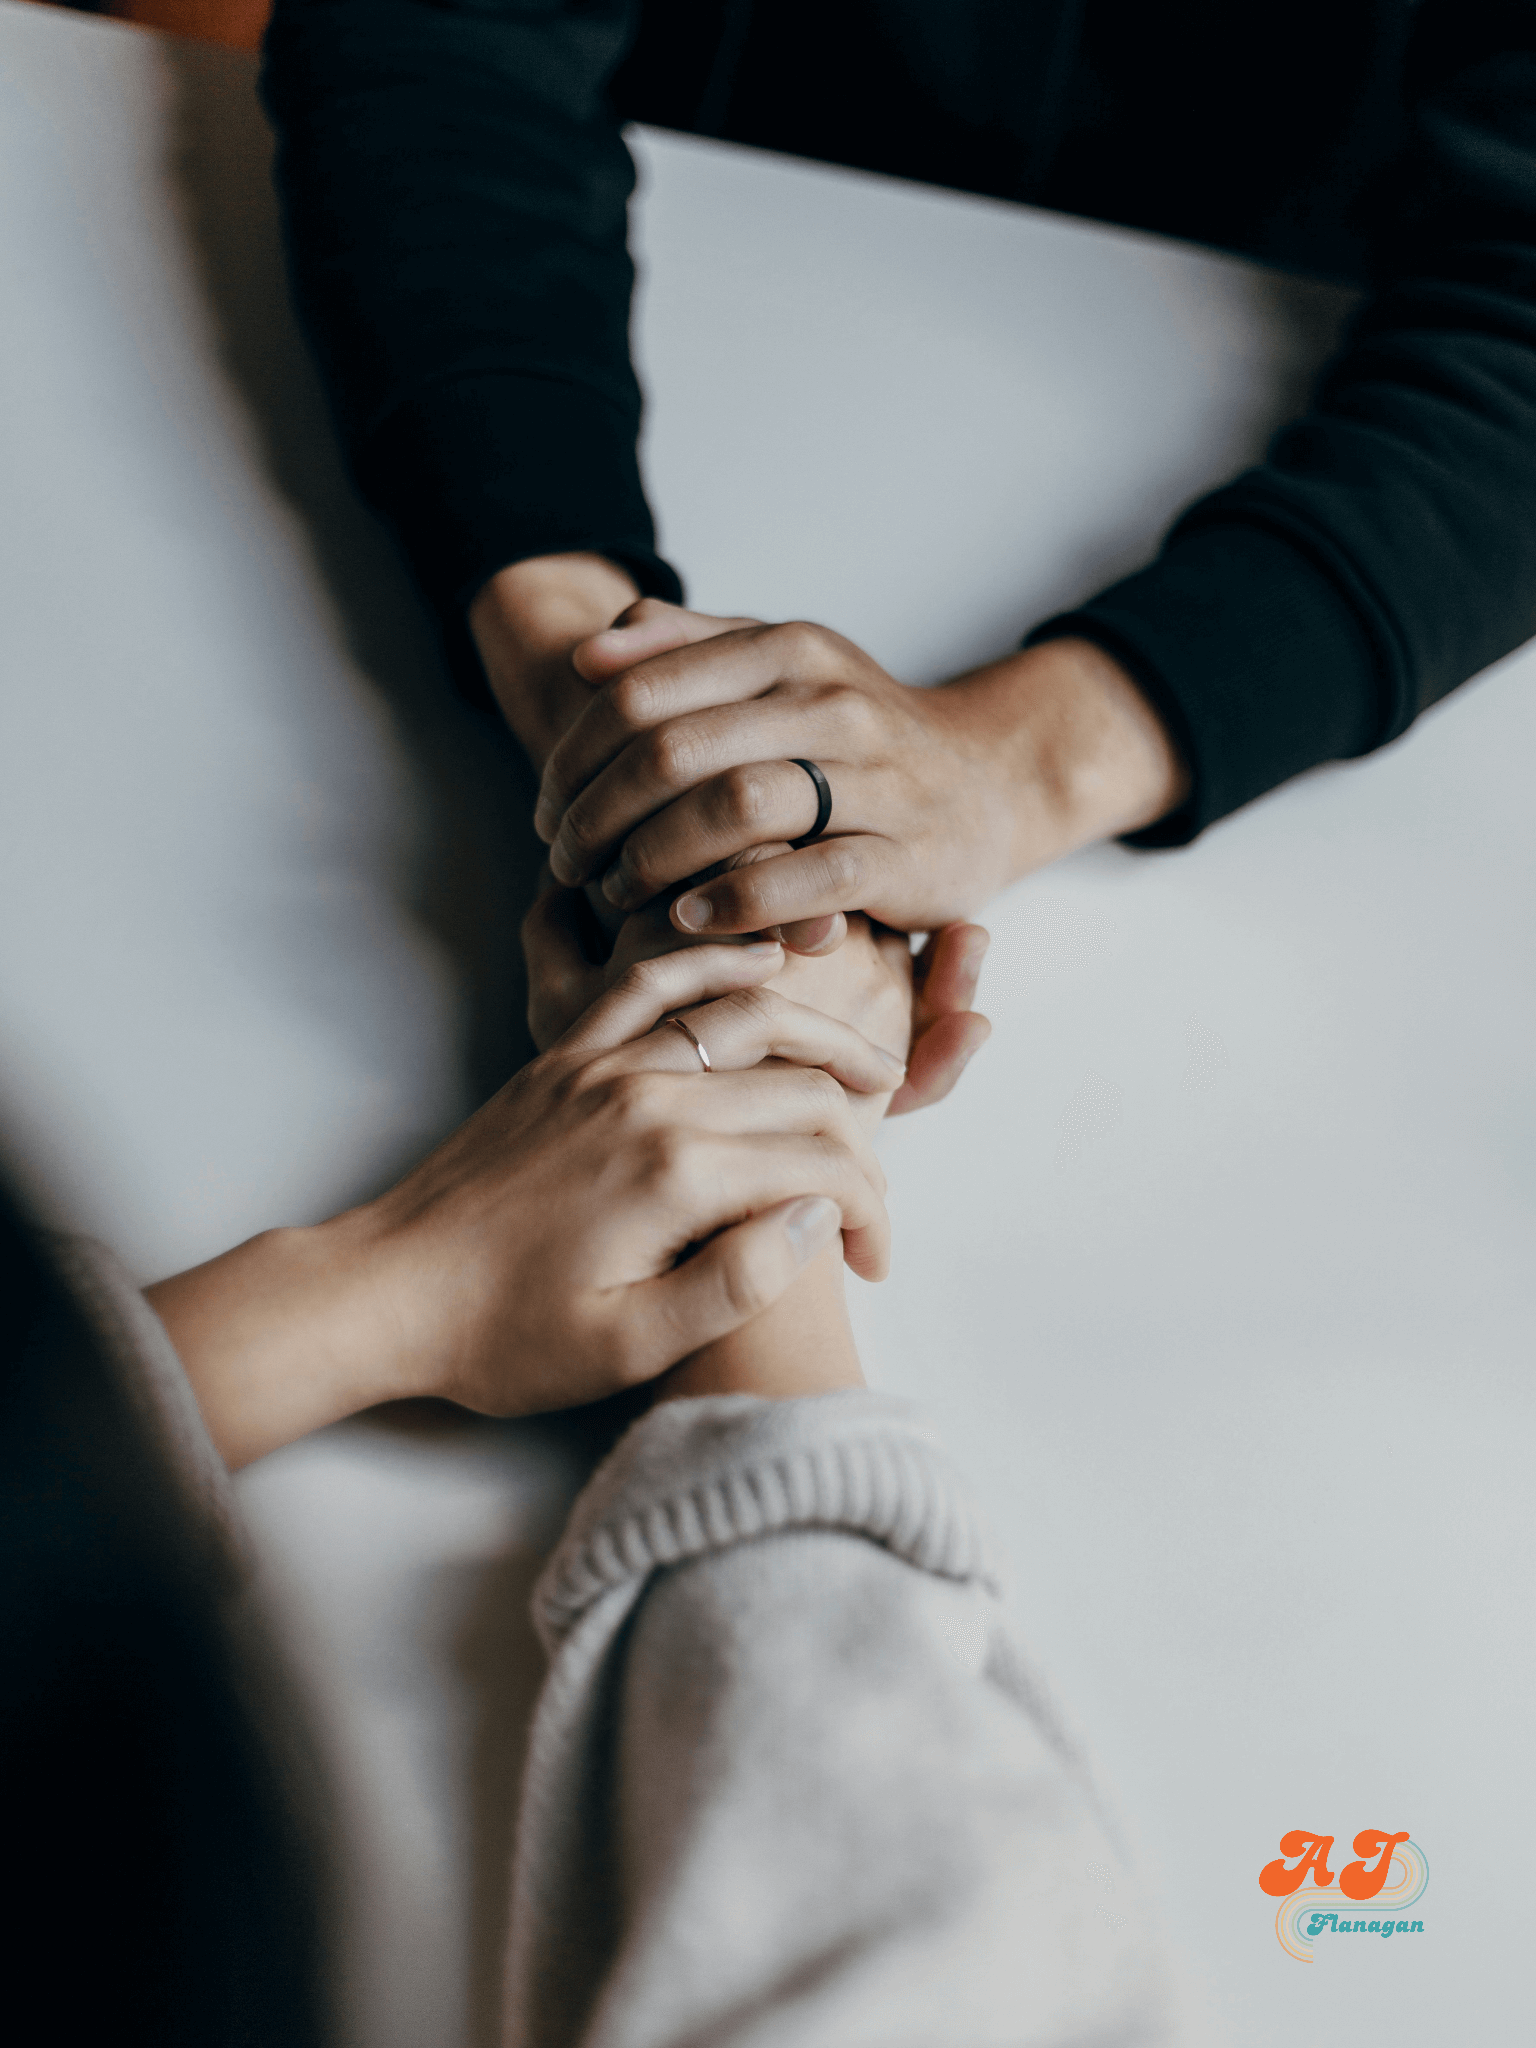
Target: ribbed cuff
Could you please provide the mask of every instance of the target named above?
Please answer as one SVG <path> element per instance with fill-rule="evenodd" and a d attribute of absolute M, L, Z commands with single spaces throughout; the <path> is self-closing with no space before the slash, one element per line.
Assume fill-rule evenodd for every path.
<path fill-rule="evenodd" d="M 1185 845 L 1210 824 L 1311 766 L 1367 752 L 1383 738 L 1383 688 L 1367 633 L 1337 582 L 1291 539 L 1246 520 L 1228 519 L 1176 531 L 1155 563 L 1073 611 L 1037 627 L 1025 644 L 1070 636 L 1092 640 L 1125 667 L 1160 715 L 1192 775 L 1191 796 L 1177 812 L 1127 839 L 1142 847 Z"/>
<path fill-rule="evenodd" d="M 860 1389 L 781 1402 L 733 1395 L 664 1403 L 632 1427 L 594 1476 L 574 1506 L 566 1531 L 534 1594 L 534 1616 L 551 1654 L 598 1599 L 667 1565 L 794 1528 L 842 1529 L 877 1542 L 919 1569 L 955 1580 L 979 1580 L 996 1591 L 1001 1580 L 994 1547 L 967 1490 L 925 1425 L 907 1404 Z"/>
<path fill-rule="evenodd" d="M 394 527 L 428 595 L 445 615 L 460 614 L 491 575 L 512 562 L 553 553 L 592 552 L 624 565 L 644 593 L 680 602 L 683 588 L 674 570 L 654 552 L 654 530 L 637 467 L 635 417 L 588 386 L 540 376 L 494 373 L 443 381 L 429 386 L 396 411 L 370 436 L 356 459 L 360 484 Z"/>
<path fill-rule="evenodd" d="M 248 1574 L 249 1554 L 227 1467 L 211 1439 L 193 1390 L 165 1329 L 115 1254 L 93 1238 L 43 1232 L 40 1239 L 89 1325 L 147 1439 L 157 1446 L 176 1482 L 187 1519 L 201 1537 L 200 1556 L 230 1586 Z"/>

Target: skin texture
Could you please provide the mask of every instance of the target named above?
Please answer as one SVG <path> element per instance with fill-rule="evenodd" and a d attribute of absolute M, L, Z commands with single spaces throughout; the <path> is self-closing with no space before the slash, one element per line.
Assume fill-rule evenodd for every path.
<path fill-rule="evenodd" d="M 599 694 L 599 676 L 612 670 L 615 660 L 676 645 L 699 616 L 649 601 L 637 604 L 629 576 L 600 556 L 572 555 L 537 558 L 509 566 L 481 590 L 468 617 L 499 707 L 535 765 L 541 767 Z M 970 1012 L 987 938 L 977 926 L 936 933 L 917 958 L 917 1000 L 908 1081 L 893 1099 L 891 1114 L 904 1113 L 937 1101 L 949 1092 L 988 1033 L 985 1021 Z M 555 956 L 548 948 L 529 961 L 535 1043 L 546 1044 L 592 996 L 594 984 L 588 981 L 575 1001 L 559 986 L 544 987 Z M 841 945 L 847 921 L 840 913 L 776 928 L 792 952 L 823 954 Z M 593 890 L 595 913 L 610 937 L 620 931 L 626 915 Z M 786 845 L 745 847 L 725 863 L 726 869 L 789 852 Z M 546 1012 L 563 1022 L 541 1032 L 541 1016 Z M 604 630 L 621 615 L 631 622 L 617 633 Z M 790 771 L 809 792 L 803 770 Z"/>
<path fill-rule="evenodd" d="M 785 964 L 779 946 L 691 947 L 631 964 L 566 1033 L 405 1178 L 380 1198 L 313 1228 L 274 1230 L 146 1291 L 183 1360 L 216 1444 L 232 1467 L 378 1401 L 429 1394 L 500 1416 L 580 1404 L 638 1385 L 765 1310 L 819 1252 L 842 1253 L 866 1278 L 882 1277 L 889 1253 L 883 1177 L 852 1103 L 866 1096 L 883 1106 L 904 1070 L 850 1024 L 767 987 Z M 710 1048 L 715 1071 L 705 1075 L 689 1040 L 661 1020 L 681 1013 Z M 888 1034 L 905 991 L 878 1016 L 872 1000 L 863 1011 Z"/>
<path fill-rule="evenodd" d="M 469 609 L 468 622 L 498 706 L 536 769 L 542 770 L 552 750 L 593 697 L 595 687 L 576 671 L 571 658 L 577 645 L 601 633 L 638 601 L 638 590 L 627 573 L 601 556 L 579 554 L 535 558 L 508 566 L 482 588 Z"/>
<path fill-rule="evenodd" d="M 942 1000 L 964 999 L 964 1009 L 940 1013 L 924 1034 L 936 1043 L 947 1030 L 962 1033 L 972 1052 L 990 1028 L 968 1009 L 987 935 L 976 926 L 955 926 L 933 936 L 915 963 L 907 939 L 856 913 L 849 918 L 846 939 L 835 951 L 814 958 L 788 954 L 767 988 L 850 1024 L 889 1052 L 911 1039 L 916 1020 Z M 763 1314 L 700 1349 L 660 1381 L 656 1399 L 736 1391 L 781 1398 L 862 1384 L 862 1372 L 846 1309 L 841 1261 L 823 1252 Z M 586 921 L 584 899 L 572 890 L 547 895 L 526 930 L 531 985 L 543 991 L 531 1019 L 536 1039 L 561 1027 L 571 1008 L 594 998 L 609 977 L 629 971 L 627 963 L 693 943 L 672 928 L 664 901 L 631 917 L 619 931 L 610 961 L 599 966 L 582 959 L 575 935 Z M 914 1087 L 911 1071 L 895 1091 L 850 1097 L 851 1114 L 869 1129 Z M 946 1088 L 956 1062 L 934 1052 Z"/>
<path fill-rule="evenodd" d="M 1090 643 L 1066 639 L 1028 650 L 927 691 L 900 684 L 853 644 L 822 626 L 714 619 L 645 599 L 570 657 L 595 692 L 546 760 L 536 820 L 559 882 L 597 884 L 616 910 L 631 910 L 689 877 L 726 862 L 726 871 L 679 896 L 671 913 L 678 930 L 714 935 L 779 928 L 791 944 L 826 931 L 825 921 L 856 907 L 900 930 L 929 930 L 967 916 L 1012 879 L 1088 841 L 1150 825 L 1182 800 L 1187 778 L 1159 721 L 1120 667 Z M 748 847 L 792 841 L 812 828 L 817 796 L 796 758 L 813 758 L 827 775 L 835 799 L 826 837 L 745 869 L 728 863 Z"/>
<path fill-rule="evenodd" d="M 1003 658 L 930 691 L 903 686 L 848 641 L 820 626 L 710 617 L 635 595 L 627 574 L 598 556 L 543 556 L 504 569 L 479 592 L 468 617 L 499 705 L 544 778 L 538 817 L 558 880 L 597 883 L 620 913 L 715 865 L 721 876 L 681 899 L 673 922 L 711 935 L 777 929 L 792 951 L 836 945 L 840 913 L 857 907 L 900 930 L 930 930 L 970 916 L 997 888 L 1085 843 L 1144 827 L 1179 806 L 1188 775 L 1160 721 L 1127 672 L 1090 642 L 1064 639 Z M 744 875 L 721 866 L 746 848 L 795 839 L 813 824 L 816 796 L 795 757 L 817 759 L 829 776 L 835 801 L 828 839 Z M 702 901 L 709 920 L 689 926 Z"/>
<path fill-rule="evenodd" d="M 847 1311 L 843 1268 L 835 1253 L 823 1253 L 757 1318 L 701 1348 L 662 1379 L 655 1398 L 663 1400 L 739 1391 L 777 1399 L 802 1396 L 863 1384 L 863 1373 Z M 857 913 L 850 918 L 846 942 L 828 957 L 788 957 L 772 986 L 794 998 L 855 1022 L 885 1047 L 900 1041 L 898 1034 L 910 1033 L 916 1000 L 911 950 L 903 936 L 876 927 Z M 849 1100 L 854 1116 L 870 1126 L 890 1109 L 889 1099 L 871 1095 Z"/>
<path fill-rule="evenodd" d="M 690 944 L 661 907 L 625 922 L 599 897 L 619 942 L 600 968 L 585 956 L 575 898 L 552 896 L 535 908 L 527 932 L 536 1038 L 550 1049 L 385 1197 L 315 1227 L 270 1231 L 148 1291 L 187 1367 L 215 1440 L 233 1467 L 376 1401 L 428 1394 L 501 1415 L 589 1401 L 652 1377 L 682 1358 L 662 1394 L 742 1388 L 795 1394 L 860 1379 L 842 1299 L 840 1254 L 870 1278 L 885 1270 L 884 1183 L 863 1128 L 885 1111 L 917 1107 L 946 1093 L 989 1029 L 970 1009 L 987 934 L 962 924 L 933 933 L 914 963 L 903 940 L 844 913 L 805 936 L 812 953 L 798 959 L 775 944 Z M 601 558 L 576 556 L 516 565 L 480 594 L 472 622 L 503 710 L 536 763 L 545 761 L 597 694 L 571 657 L 635 598 L 629 578 Z M 668 1009 L 688 1016 L 708 1044 L 715 1070 L 706 1076 L 684 1034 L 654 1027 Z M 739 851 L 726 869 L 783 856 L 772 842 Z"/>

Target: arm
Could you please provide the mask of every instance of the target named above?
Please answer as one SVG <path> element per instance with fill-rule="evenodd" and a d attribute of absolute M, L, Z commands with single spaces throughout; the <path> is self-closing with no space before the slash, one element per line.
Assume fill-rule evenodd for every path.
<path fill-rule="evenodd" d="M 580 1499 L 536 1596 L 536 1615 L 552 1658 L 525 1770 L 509 1951 L 508 2034 L 549 2048 L 681 2048 L 700 2039 L 731 2048 L 792 2039 L 798 2048 L 841 2048 L 849 2040 L 947 2048 L 956 2041 L 1153 2042 L 1171 2038 L 1147 1916 L 1086 1778 L 1020 1655 L 998 1598 L 996 1569 L 976 1508 L 929 1433 L 904 1405 L 831 1380 L 835 1390 L 817 1394 L 803 1355 L 757 1361 L 804 1398 L 766 1400 L 736 1393 L 728 1370 L 710 1390 L 724 1396 L 658 1405 L 623 1441 Z"/>
<path fill-rule="evenodd" d="M 548 1052 L 522 1071 L 419 1167 L 377 1200 L 313 1228 L 274 1230 L 147 1291 L 183 1362 L 214 1442 L 232 1467 L 376 1401 L 431 1394 L 497 1415 L 576 1405 L 640 1383 L 766 1308 L 842 1228 L 844 1255 L 871 1278 L 885 1270 L 883 1179 L 843 1093 L 888 1095 L 899 1066 L 851 1027 L 764 989 L 783 954 L 766 946 L 692 949 L 637 964 Z M 681 1032 L 653 1029 L 664 1015 L 682 1011 L 711 1047 L 716 1071 L 705 1077 Z"/>
<path fill-rule="evenodd" d="M 841 1261 L 832 1246 L 815 1257 L 766 1311 L 690 1355 L 658 1383 L 657 1399 L 666 1400 L 723 1392 L 745 1392 L 777 1398 L 865 1384 L 846 1308 Z M 907 1055 L 913 1030 L 915 1003 L 913 960 L 906 940 L 877 930 L 856 915 L 845 943 L 830 955 L 811 959 L 788 955 L 770 986 L 790 1000 L 852 1024 L 873 1043 Z M 855 1121 L 871 1131 L 888 1111 L 892 1094 L 872 1091 L 849 1099 Z"/>
<path fill-rule="evenodd" d="M 594 688 L 590 700 L 546 762 L 536 820 L 557 879 L 597 886 L 616 910 L 632 910 L 688 876 L 720 870 L 672 906 L 677 929 L 710 935 L 776 928 L 795 950 L 820 941 L 830 919 L 857 906 L 896 930 L 935 929 L 966 916 L 1014 878 L 1091 840 L 1148 826 L 1181 801 L 1188 777 L 1164 725 L 1118 664 L 1088 641 L 1064 638 L 987 665 L 935 690 L 904 686 L 843 637 L 815 625 L 716 619 L 648 599 L 573 653 L 573 664 Z M 743 850 L 802 837 L 816 818 L 816 797 L 798 758 L 813 757 L 829 779 L 834 803 L 824 839 L 743 865 Z"/>
<path fill-rule="evenodd" d="M 1376 293 L 1319 386 L 1311 412 L 1277 436 L 1265 463 L 1190 509 L 1175 526 L 1155 564 L 1039 631 L 1087 636 L 1127 667 L 1167 723 L 1192 770 L 1188 799 L 1145 840 L 1175 844 L 1281 781 L 1321 761 L 1362 754 L 1401 735 L 1420 712 L 1536 632 L 1536 10 L 1495 0 L 1426 0 L 1415 12 L 1405 71 L 1408 130 Z"/>
<path fill-rule="evenodd" d="M 657 556 L 635 455 L 641 400 L 627 350 L 632 269 L 625 238 L 633 168 L 607 101 L 608 82 L 632 35 L 636 0 L 531 7 L 490 0 L 278 0 L 265 46 L 262 91 L 279 138 L 276 171 L 293 290 L 357 483 L 397 532 L 422 584 L 452 628 L 499 571 L 532 558 L 557 558 L 550 617 L 532 622 L 534 591 L 507 590 L 507 619 L 480 618 L 482 652 L 522 655 L 517 632 L 531 625 L 535 651 L 555 636 L 560 615 L 576 619 L 575 638 L 600 629 L 640 591 L 678 597 L 677 577 Z M 542 724 L 524 713 L 516 680 L 509 712 L 539 755 Z"/>
<path fill-rule="evenodd" d="M 603 635 L 578 659 L 600 692 L 546 769 L 541 824 L 562 879 L 602 878 L 620 904 L 717 861 L 756 832 L 792 838 L 809 824 L 806 791 L 786 763 L 801 754 L 819 760 L 833 781 L 835 841 L 699 891 L 715 933 L 823 917 L 856 902 L 909 929 L 973 912 L 1005 880 L 1092 837 L 1116 833 L 1172 845 L 1314 763 L 1369 752 L 1401 734 L 1420 711 L 1536 631 L 1536 148 L 1529 114 L 1536 91 L 1536 12 L 1487 0 L 1427 0 L 1416 16 L 1405 76 L 1412 124 L 1380 286 L 1304 418 L 1277 436 L 1266 463 L 1189 510 L 1151 567 L 1038 630 L 1027 650 L 932 692 L 907 691 L 837 635 L 806 625 L 721 633 L 721 621 L 679 627 L 676 653 L 631 657 L 618 634 Z"/>

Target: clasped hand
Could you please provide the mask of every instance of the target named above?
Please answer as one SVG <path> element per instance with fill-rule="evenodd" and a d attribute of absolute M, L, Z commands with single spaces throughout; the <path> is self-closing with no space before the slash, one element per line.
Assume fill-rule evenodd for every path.
<path fill-rule="evenodd" d="M 851 642 L 820 626 L 712 618 L 646 599 L 625 612 L 619 625 L 580 644 L 571 659 L 594 693 L 546 761 L 536 819 L 556 879 L 568 885 L 596 882 L 610 905 L 624 913 L 755 845 L 786 843 L 778 857 L 720 875 L 682 895 L 671 911 L 678 931 L 713 935 L 779 929 L 794 950 L 818 950 L 841 935 L 832 920 L 855 908 L 900 931 L 931 930 L 966 916 L 1010 878 L 1015 851 L 1010 759 L 1018 744 L 964 678 L 941 691 L 905 687 Z M 834 807 L 826 836 L 798 850 L 789 844 L 812 829 L 818 800 L 797 758 L 814 759 L 830 781 Z"/>
<path fill-rule="evenodd" d="M 888 978 L 881 1025 L 899 1044 L 887 1051 L 848 1022 L 764 987 L 785 965 L 779 944 L 707 945 L 634 960 L 555 1042 L 390 1191 L 321 1225 L 270 1231 L 148 1291 L 189 1373 L 216 1444 L 236 1466 L 325 1423 L 385 1400 L 431 1394 L 500 1416 L 586 1403 L 640 1383 L 756 1316 L 841 1232 L 846 1263 L 865 1277 L 882 1278 L 889 1258 L 883 1175 L 850 1102 L 867 1096 L 882 1105 L 900 1081 L 911 968 Z M 545 968 L 568 987 L 585 970 L 548 906 L 534 922 Z M 664 1021 L 681 1013 L 710 1051 L 707 1077 L 688 1038 Z"/>

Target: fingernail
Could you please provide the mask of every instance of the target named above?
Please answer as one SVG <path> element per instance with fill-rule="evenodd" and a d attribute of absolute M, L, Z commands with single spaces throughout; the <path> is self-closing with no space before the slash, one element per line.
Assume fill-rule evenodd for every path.
<path fill-rule="evenodd" d="M 778 954 L 783 950 L 778 940 L 752 940 L 741 949 L 749 955 L 765 957 Z"/>
<path fill-rule="evenodd" d="M 557 843 L 552 847 L 548 858 L 551 871 L 556 880 L 567 886 L 573 886 L 578 879 L 578 871 L 564 847 Z"/>
<path fill-rule="evenodd" d="M 903 1075 L 906 1071 L 906 1060 L 886 1049 L 877 1046 L 875 1050 L 893 1067 Z"/>
<path fill-rule="evenodd" d="M 836 1203 L 825 1197 L 800 1199 L 784 1213 L 783 1227 L 799 1263 L 803 1264 L 830 1243 L 840 1224 L 840 1212 Z"/>
<path fill-rule="evenodd" d="M 552 803 L 541 797 L 536 806 L 534 817 L 535 830 L 545 843 L 552 843 L 558 830 L 559 822 L 559 814 Z"/>
<path fill-rule="evenodd" d="M 627 908 L 630 892 L 628 881 L 620 863 L 616 863 L 603 878 L 602 891 L 605 898 L 617 908 Z"/>
<path fill-rule="evenodd" d="M 713 919 L 713 904 L 702 894 L 692 893 L 681 898 L 674 907 L 674 917 L 679 925 L 689 931 L 700 931 Z"/>

